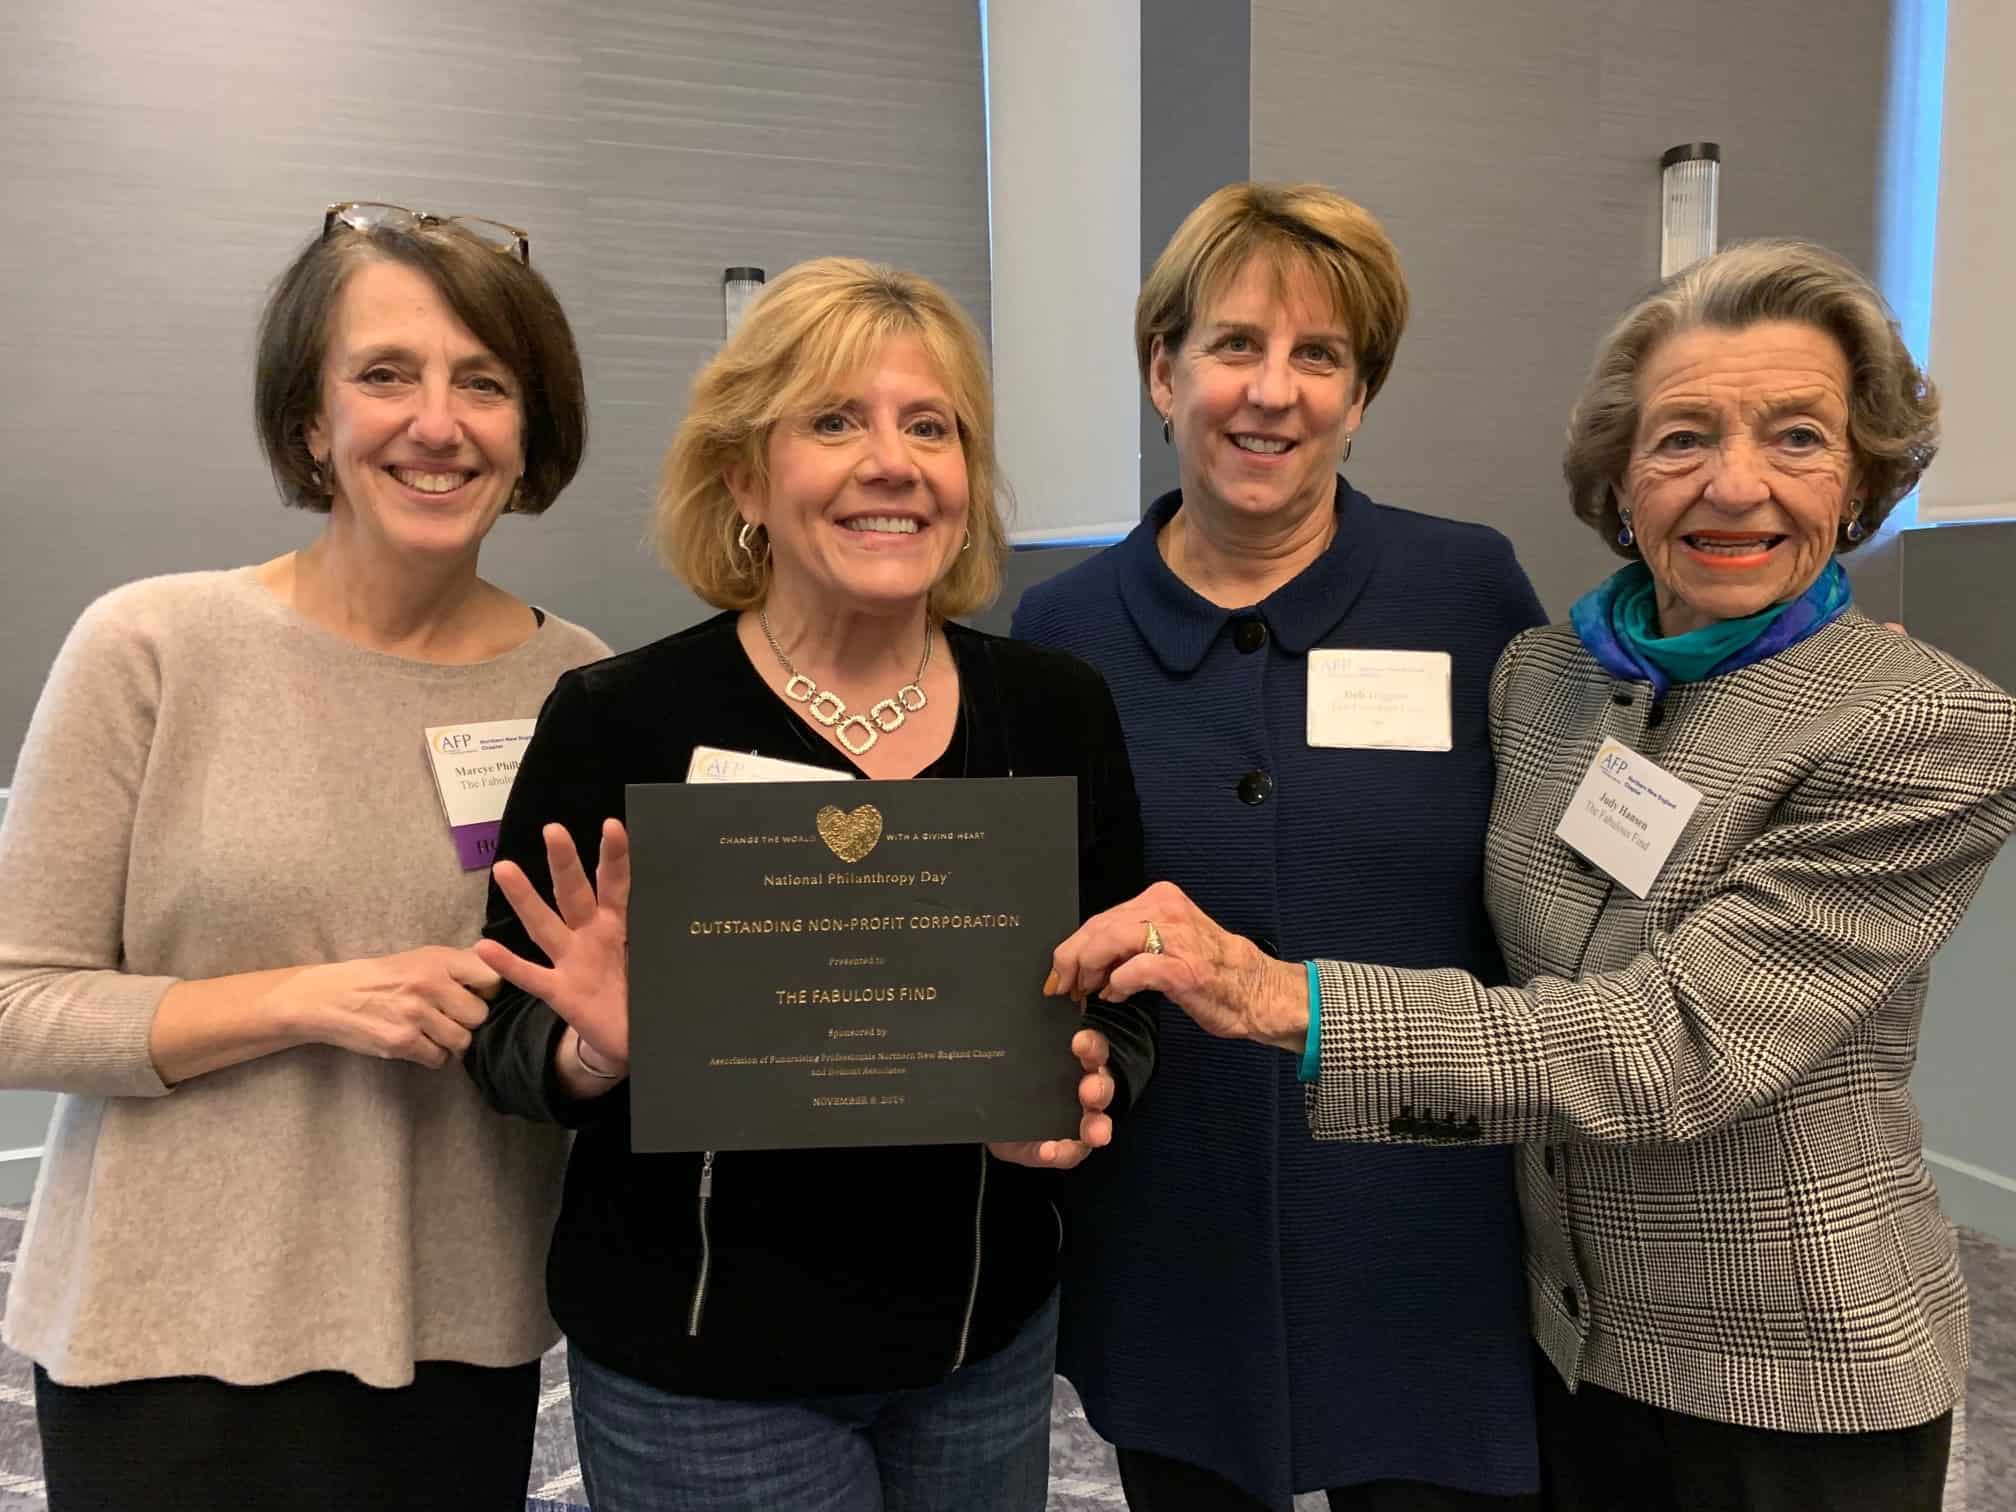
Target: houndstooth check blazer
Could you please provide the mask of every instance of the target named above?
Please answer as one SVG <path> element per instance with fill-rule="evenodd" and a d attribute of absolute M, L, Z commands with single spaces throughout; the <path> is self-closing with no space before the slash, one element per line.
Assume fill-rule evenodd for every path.
<path fill-rule="evenodd" d="M 1516 987 L 1487 988 L 1463 972 L 1319 962 L 1321 1073 L 1306 1108 L 1317 1137 L 1362 1140 L 1476 1139 L 1525 1143 L 1519 1174 L 1534 1333 L 1571 1387 L 1587 1380 L 1660 1407 L 1764 1429 L 1853 1433 L 1918 1425 L 1950 1409 L 1967 1370 L 1967 1312 L 1955 1243 L 1921 1158 L 1921 1125 L 1908 1089 L 1933 953 L 1952 930 L 2016 819 L 2016 701 L 1964 665 L 1851 611 L 1807 639 L 1751 667 L 1671 689 L 1662 702 L 1601 670 L 1565 625 L 1530 631 L 1509 646 L 1494 674 L 1490 708 L 1498 771 L 1486 862 L 1487 901 Z M 1555 837 L 1554 830 L 1604 736 L 1614 736 L 1705 794 L 1646 900 L 1614 885 Z"/>

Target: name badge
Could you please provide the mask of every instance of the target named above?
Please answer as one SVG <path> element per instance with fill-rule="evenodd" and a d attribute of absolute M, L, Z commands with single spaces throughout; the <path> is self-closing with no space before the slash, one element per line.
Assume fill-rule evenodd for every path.
<path fill-rule="evenodd" d="M 739 752 L 698 744 L 693 750 L 685 780 L 689 784 L 849 780 L 853 773 L 749 753 Z"/>
<path fill-rule="evenodd" d="M 1307 740 L 1316 747 L 1447 752 L 1452 749 L 1451 656 L 1445 652 L 1325 649 L 1308 655 Z"/>
<path fill-rule="evenodd" d="M 443 808 L 464 870 L 484 869 L 494 861 L 498 831 L 508 795 L 537 721 L 526 718 L 426 728 L 425 738 Z"/>
<path fill-rule="evenodd" d="M 1558 837 L 1637 897 L 1645 898 L 1704 794 L 1613 738 L 1604 739 L 1555 832 Z"/>

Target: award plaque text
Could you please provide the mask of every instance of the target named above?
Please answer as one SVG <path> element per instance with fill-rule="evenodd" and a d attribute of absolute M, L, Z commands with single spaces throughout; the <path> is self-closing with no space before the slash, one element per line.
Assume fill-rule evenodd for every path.
<path fill-rule="evenodd" d="M 634 877 L 630 916 L 632 1148 L 639 1152 L 939 1143 L 1073 1137 L 1080 1069 L 1068 1046 L 1080 1021 L 1072 1003 L 1040 994 L 1055 946 L 1078 926 L 1075 780 L 1062 778 L 633 785 L 626 792 Z"/>

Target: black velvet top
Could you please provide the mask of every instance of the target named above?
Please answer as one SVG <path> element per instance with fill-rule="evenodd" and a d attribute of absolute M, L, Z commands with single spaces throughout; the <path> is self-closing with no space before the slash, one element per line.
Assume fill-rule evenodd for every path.
<path fill-rule="evenodd" d="M 507 985 L 465 1059 L 472 1078 L 500 1111 L 578 1128 L 548 1262 L 549 1304 L 571 1341 L 599 1363 L 669 1391 L 746 1399 L 881 1390 L 927 1384 L 1002 1347 L 1055 1288 L 1061 1223 L 1051 1201 L 1058 1174 L 1000 1162 L 976 1145 L 717 1153 L 706 1207 L 707 1283 L 701 1288 L 701 1155 L 630 1153 L 628 1083 L 585 1103 L 570 1099 L 555 1080 L 552 1055 L 565 1025 L 545 1003 Z M 857 769 L 768 688 L 743 651 L 729 612 L 675 636 L 564 675 L 548 700 L 512 790 L 496 854 L 517 863 L 550 902 L 541 826 L 563 823 L 593 875 L 603 819 L 625 816 L 625 783 L 682 781 L 695 744 L 754 752 L 852 774 Z M 960 681 L 960 710 L 950 745 L 920 777 L 1076 776 L 1081 908 L 1089 916 L 1142 887 L 1141 833 L 1131 772 L 1114 704 L 1098 674 L 1069 656 L 946 625 Z M 1118 1122 L 1153 1070 L 1154 1018 L 1141 1003 L 1091 1013 L 1112 1042 Z M 486 933 L 528 959 L 546 961 L 493 885 Z"/>

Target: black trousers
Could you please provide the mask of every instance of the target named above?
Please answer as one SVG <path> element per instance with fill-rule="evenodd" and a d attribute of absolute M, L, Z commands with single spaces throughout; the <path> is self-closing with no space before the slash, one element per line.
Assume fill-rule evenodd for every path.
<path fill-rule="evenodd" d="M 1941 1512 L 1951 1432 L 1951 1413 L 1915 1428 L 1857 1434 L 1792 1433 L 1730 1425 L 1639 1402 L 1585 1382 L 1572 1396 L 1550 1361 L 1536 1362 L 1544 1493 L 1549 1512 Z"/>
<path fill-rule="evenodd" d="M 1211 1471 L 1182 1461 L 1138 1450 L 1118 1449 L 1117 1454 L 1123 1490 L 1131 1512 L 1274 1512 L 1267 1505 Z M 1532 1496 L 1497 1496 L 1445 1488 L 1419 1482 L 1388 1480 L 1326 1490 L 1331 1512 L 1537 1512 L 1540 1500 Z"/>
<path fill-rule="evenodd" d="M 314 1372 L 267 1386 L 243 1387 L 199 1377 L 155 1379 L 84 1388 L 59 1385 L 35 1367 L 36 1402 L 49 1512 L 360 1512 L 524 1512 L 539 1388 L 539 1365 L 536 1361 L 498 1369 L 448 1362 L 422 1362 L 410 1387 L 373 1388 L 342 1372 Z"/>

